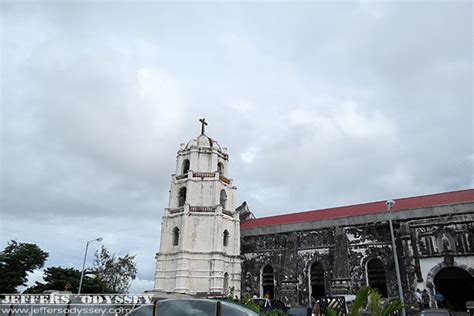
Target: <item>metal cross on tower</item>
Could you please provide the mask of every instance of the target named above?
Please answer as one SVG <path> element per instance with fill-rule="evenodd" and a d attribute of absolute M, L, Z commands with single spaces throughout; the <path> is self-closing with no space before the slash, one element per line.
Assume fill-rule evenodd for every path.
<path fill-rule="evenodd" d="M 206 121 L 205 122 L 205 118 L 201 118 L 203 119 L 199 119 L 199 120 L 201 123 L 202 124 L 201 129 L 201 134 L 205 134 L 205 126 L 207 126 L 208 125 Z"/>

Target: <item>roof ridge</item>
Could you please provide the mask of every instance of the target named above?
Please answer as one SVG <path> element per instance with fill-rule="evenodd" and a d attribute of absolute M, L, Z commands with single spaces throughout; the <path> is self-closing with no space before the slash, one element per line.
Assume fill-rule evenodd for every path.
<path fill-rule="evenodd" d="M 370 202 L 317 209 L 275 215 L 253 219 L 245 222 L 241 224 L 241 228 L 248 228 L 275 225 L 295 222 L 319 220 L 341 217 L 345 217 L 375 213 L 385 211 L 385 200 Z M 397 203 L 392 211 L 397 211 L 439 205 L 451 204 L 469 201 L 474 201 L 474 188 L 452 191 L 400 198 L 394 199 Z"/>

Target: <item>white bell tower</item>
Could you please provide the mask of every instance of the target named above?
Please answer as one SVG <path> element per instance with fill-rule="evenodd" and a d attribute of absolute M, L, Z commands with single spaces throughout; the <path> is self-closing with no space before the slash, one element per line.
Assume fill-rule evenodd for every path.
<path fill-rule="evenodd" d="M 239 214 L 235 212 L 234 197 L 236 188 L 228 177 L 228 159 L 227 148 L 221 148 L 219 144 L 205 134 L 206 119 L 200 119 L 202 126 L 200 135 L 181 147 L 177 154 L 176 172 L 172 175 L 169 202 L 169 207 L 165 209 L 162 220 L 160 250 L 156 255 L 157 263 L 155 277 L 154 291 L 184 293 L 193 295 L 198 293 L 227 294 L 230 287 L 235 287 L 235 294 L 240 296 L 241 273 L 240 250 L 240 227 Z"/>

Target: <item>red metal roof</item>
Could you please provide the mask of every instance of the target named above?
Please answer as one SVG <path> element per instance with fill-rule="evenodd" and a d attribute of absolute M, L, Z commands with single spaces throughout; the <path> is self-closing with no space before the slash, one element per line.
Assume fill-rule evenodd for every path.
<path fill-rule="evenodd" d="M 297 222 L 305 222 L 330 219 L 336 218 L 385 212 L 386 208 L 385 201 L 378 201 L 369 203 L 346 206 L 316 210 L 307 211 L 289 214 L 253 219 L 245 222 L 240 225 L 241 229 L 251 228 L 283 224 Z M 396 204 L 392 210 L 395 211 L 440 205 L 453 204 L 474 201 L 474 189 L 468 189 L 457 191 L 449 192 L 420 196 L 396 199 Z"/>

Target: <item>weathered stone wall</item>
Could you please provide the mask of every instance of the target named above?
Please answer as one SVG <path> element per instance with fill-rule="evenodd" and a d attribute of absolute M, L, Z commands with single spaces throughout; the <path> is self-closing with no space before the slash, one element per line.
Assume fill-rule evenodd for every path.
<path fill-rule="evenodd" d="M 321 263 L 324 270 L 326 294 L 334 294 L 351 293 L 366 283 L 365 270 L 366 262 L 372 258 L 382 259 L 388 271 L 393 271 L 393 265 L 388 228 L 381 224 L 372 226 L 333 228 L 311 231 L 304 231 L 258 236 L 247 236 L 242 239 L 243 267 L 244 282 L 243 289 L 251 293 L 263 294 L 259 287 L 260 271 L 267 263 L 274 268 L 275 286 L 275 296 L 283 301 L 293 305 L 297 302 L 306 305 L 309 300 L 309 267 L 315 262 Z M 332 280 L 345 280 L 349 281 L 347 291 L 341 291 L 339 283 L 333 284 Z M 395 278 L 394 273 L 388 273 L 388 278 Z M 396 287 L 389 292 L 396 295 Z M 342 288 L 346 288 L 343 283 Z"/>
<path fill-rule="evenodd" d="M 242 291 L 252 294 L 263 295 L 260 285 L 261 271 L 265 265 L 270 264 L 274 268 L 275 290 L 275 297 L 290 305 L 309 305 L 310 295 L 310 267 L 315 262 L 321 263 L 324 271 L 324 281 L 327 295 L 333 294 L 354 293 L 362 286 L 367 285 L 367 262 L 375 258 L 382 261 L 385 272 L 388 296 L 395 298 L 398 294 L 389 227 L 386 214 L 360 216 L 352 221 L 345 219 L 328 221 L 326 225 L 320 221 L 309 223 L 281 225 L 277 227 L 265 227 L 242 230 L 241 252 L 243 257 L 242 270 Z M 432 268 L 419 262 L 426 258 L 439 258 L 443 262 L 450 261 L 452 266 L 463 264 L 474 277 L 474 202 L 461 205 L 433 207 L 424 209 L 400 211 L 393 214 L 397 249 L 405 297 L 405 301 L 410 304 L 414 303 L 414 291 L 418 288 L 431 288 L 429 275 Z"/>

